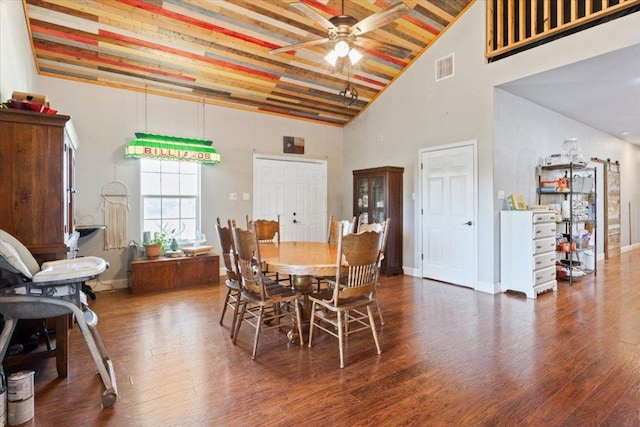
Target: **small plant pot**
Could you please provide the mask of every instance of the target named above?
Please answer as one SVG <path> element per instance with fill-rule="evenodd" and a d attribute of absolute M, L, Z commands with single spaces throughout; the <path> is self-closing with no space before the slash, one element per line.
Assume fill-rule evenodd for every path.
<path fill-rule="evenodd" d="M 145 249 L 145 252 L 148 259 L 154 259 L 159 258 L 161 254 L 162 244 L 157 243 L 159 244 L 146 244 L 144 245 Z"/>

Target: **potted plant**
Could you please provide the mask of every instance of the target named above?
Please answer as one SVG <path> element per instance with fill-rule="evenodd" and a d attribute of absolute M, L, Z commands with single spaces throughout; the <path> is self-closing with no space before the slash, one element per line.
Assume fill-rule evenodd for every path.
<path fill-rule="evenodd" d="M 165 250 L 165 245 L 167 244 L 168 240 L 166 233 L 156 231 L 150 238 L 143 243 L 145 251 L 147 258 L 151 259 L 155 259 L 159 257 Z"/>

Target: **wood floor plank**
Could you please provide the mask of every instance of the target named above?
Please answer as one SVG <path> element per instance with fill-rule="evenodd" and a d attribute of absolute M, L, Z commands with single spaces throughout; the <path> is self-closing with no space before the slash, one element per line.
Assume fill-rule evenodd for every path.
<path fill-rule="evenodd" d="M 640 407 L 637 402 L 640 402 L 640 382 L 634 387 L 630 388 L 614 407 L 612 409 L 608 416 L 602 421 L 601 426 L 605 427 L 638 425 L 640 422 Z"/>
<path fill-rule="evenodd" d="M 102 292 L 91 305 L 100 318 L 98 329 L 115 368 L 120 394 L 113 408 L 101 409 L 102 384 L 77 326 L 70 333 L 70 367 L 67 379 L 58 379 L 53 358 L 15 369 L 35 369 L 35 417 L 27 426 L 136 426 L 358 425 L 640 425 L 640 290 L 636 279 L 640 274 L 640 250 L 623 253 L 620 258 L 599 263 L 599 273 L 571 286 L 561 282 L 557 292 L 542 294 L 534 301 L 516 293 L 490 295 L 455 286 L 407 276 L 381 278 L 379 297 L 387 324 L 377 326 L 382 354 L 378 356 L 370 333 L 364 332 L 348 337 L 345 347 L 345 368 L 340 370 L 337 339 L 318 332 L 311 348 L 289 343 L 284 334 L 273 330 L 261 337 L 256 360 L 251 360 L 253 330 L 243 327 L 235 345 L 229 340 L 230 314 L 221 327 L 218 322 L 226 290 L 218 285 L 134 296 L 125 291 Z"/>
<path fill-rule="evenodd" d="M 560 425 L 567 426 L 599 424 L 608 416 L 612 409 L 629 390 L 634 389 L 639 382 L 640 372 L 640 352 L 636 346 L 618 342 L 612 344 L 606 356 L 606 360 L 602 360 L 596 372 L 592 372 L 589 381 L 582 390 L 570 397 L 573 405 L 577 400 L 582 399 L 574 410 L 570 412 Z M 611 363 L 610 357 L 617 359 L 615 363 Z"/>

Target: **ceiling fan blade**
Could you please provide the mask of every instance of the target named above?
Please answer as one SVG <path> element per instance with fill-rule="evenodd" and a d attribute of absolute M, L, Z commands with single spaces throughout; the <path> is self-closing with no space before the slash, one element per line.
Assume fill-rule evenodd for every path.
<path fill-rule="evenodd" d="M 335 28 L 334 24 L 315 10 L 303 3 L 297 2 L 287 4 L 288 6 L 297 10 L 307 17 L 312 19 L 323 26 L 327 30 Z"/>
<path fill-rule="evenodd" d="M 277 54 L 306 47 L 325 43 L 331 41 L 329 38 L 323 38 L 321 39 L 313 40 L 299 43 L 285 46 L 278 48 L 270 50 L 269 53 L 273 54 Z"/>
<path fill-rule="evenodd" d="M 405 59 L 409 57 L 412 54 L 411 50 L 384 42 L 360 36 L 354 42 L 355 45 L 361 46 L 366 49 L 376 51 L 381 53 L 385 55 L 392 56 L 396 58 Z"/>
<path fill-rule="evenodd" d="M 390 6 L 371 15 L 365 18 L 352 26 L 351 31 L 352 34 L 357 36 L 383 26 L 411 12 L 411 9 L 403 3 L 401 2 Z"/>

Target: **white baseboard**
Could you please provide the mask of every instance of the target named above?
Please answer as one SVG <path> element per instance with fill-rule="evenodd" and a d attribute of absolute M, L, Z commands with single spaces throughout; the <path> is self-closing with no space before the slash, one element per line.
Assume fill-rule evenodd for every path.
<path fill-rule="evenodd" d="M 471 288 L 477 291 L 492 294 L 502 293 L 500 283 L 493 284 L 491 283 L 477 282 L 475 288 Z M 404 266 L 403 269 L 404 275 L 421 278 L 422 274 L 420 269 L 411 268 Z"/>
<path fill-rule="evenodd" d="M 419 269 L 411 268 L 404 266 L 403 267 L 403 274 L 406 275 L 414 277 L 421 277 L 421 272 Z"/>
<path fill-rule="evenodd" d="M 500 283 L 477 282 L 476 285 L 475 290 L 480 292 L 492 294 L 497 294 L 502 292 Z"/>
<path fill-rule="evenodd" d="M 626 252 L 640 248 L 640 243 L 636 243 L 636 244 L 629 245 L 621 247 L 621 252 Z M 604 258 L 604 255 L 603 256 Z"/>

